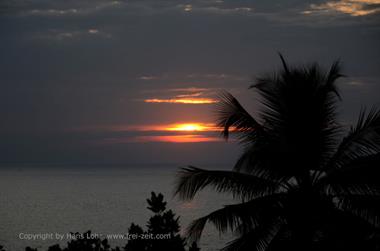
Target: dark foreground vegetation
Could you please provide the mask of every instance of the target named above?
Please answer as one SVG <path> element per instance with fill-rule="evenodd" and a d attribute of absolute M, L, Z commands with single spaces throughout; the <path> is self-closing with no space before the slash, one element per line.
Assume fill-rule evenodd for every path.
<path fill-rule="evenodd" d="M 117 247 L 111 248 L 109 241 L 105 238 L 103 239 L 95 237 L 91 233 L 90 231 L 80 234 L 81 233 L 71 233 L 74 235 L 79 237 L 69 241 L 66 247 L 62 247 L 58 244 L 53 245 L 48 248 L 47 251 L 160 251 L 164 250 L 173 251 L 198 251 L 200 250 L 195 242 L 188 247 L 186 241 L 180 234 L 179 216 L 176 216 L 172 210 L 167 210 L 163 195 L 152 192 L 150 199 L 147 199 L 148 207 L 147 207 L 153 214 L 147 222 L 147 229 L 145 230 L 138 225 L 132 223 L 127 231 L 130 236 L 134 236 L 134 238 L 130 237 L 124 247 Z M 38 251 L 37 248 L 26 247 L 24 251 Z M 1 245 L 0 247 L 0 251 L 5 251 Z M 156 238 L 157 235 L 161 238 Z"/>
<path fill-rule="evenodd" d="M 231 132 L 235 134 L 242 145 L 244 150 L 232 171 L 207 170 L 194 167 L 189 167 L 181 169 L 176 190 L 181 199 L 190 200 L 204 187 L 212 187 L 218 192 L 229 193 L 240 199 L 240 203 L 228 205 L 194 221 L 189 228 L 188 235 L 191 240 L 197 240 L 201 237 L 205 224 L 210 222 L 222 233 L 230 230 L 238 237 L 226 246 L 224 250 L 244 251 L 249 250 L 269 251 L 278 250 L 306 251 L 321 250 L 380 250 L 380 111 L 374 108 L 367 111 L 363 109 L 355 125 L 348 130 L 337 118 L 337 106 L 341 98 L 336 82 L 342 75 L 339 62 L 335 62 L 327 72 L 315 63 L 307 66 L 293 67 L 289 66 L 281 55 L 283 70 L 257 78 L 250 88 L 260 95 L 261 108 L 255 117 L 251 116 L 231 94 L 224 92 L 219 103 L 219 124 L 224 130 L 222 134 L 227 140 Z"/>

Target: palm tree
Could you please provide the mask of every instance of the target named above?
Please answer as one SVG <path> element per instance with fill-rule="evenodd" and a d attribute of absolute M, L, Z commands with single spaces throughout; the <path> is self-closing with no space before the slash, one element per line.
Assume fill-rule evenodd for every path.
<path fill-rule="evenodd" d="M 239 203 L 226 206 L 192 222 L 187 231 L 187 238 L 198 241 L 207 222 L 213 223 L 221 233 L 231 231 L 237 235 L 236 239 L 228 243 L 224 250 L 375 250 L 379 249 L 380 201 L 380 112 L 374 108 L 369 111 L 362 110 L 356 124 L 347 132 L 337 120 L 337 102 L 341 99 L 335 83 L 342 76 L 339 61 L 334 62 L 329 71 L 325 71 L 317 64 L 299 67 L 289 67 L 280 53 L 283 68 L 279 72 L 256 79 L 251 87 L 261 95 L 261 109 L 257 119 L 251 116 L 233 96 L 226 92 L 222 93 L 218 107 L 218 125 L 223 128 L 222 135 L 228 140 L 231 131 L 236 135 L 244 150 L 232 171 L 207 170 L 194 167 L 181 168 L 174 193 L 184 200 L 190 200 L 201 190 L 206 187 L 212 187 L 218 192 L 229 193 L 239 200 Z"/>

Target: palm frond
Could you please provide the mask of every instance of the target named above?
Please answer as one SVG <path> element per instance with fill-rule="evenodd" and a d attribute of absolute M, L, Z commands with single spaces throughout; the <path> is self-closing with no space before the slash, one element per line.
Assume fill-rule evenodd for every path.
<path fill-rule="evenodd" d="M 281 186 L 285 189 L 289 187 L 288 181 L 294 175 L 290 172 L 291 168 L 283 168 L 283 162 L 282 164 L 281 154 L 276 154 L 276 149 L 270 149 L 271 147 L 269 143 L 264 141 L 261 146 L 261 142 L 258 142 L 248 147 L 245 148 L 244 151 L 238 159 L 234 166 L 234 170 L 238 172 L 242 172 L 247 173 L 260 178 L 267 180 L 275 181 L 281 184 Z"/>
<path fill-rule="evenodd" d="M 280 230 L 283 224 L 281 220 L 275 217 L 274 220 L 268 221 L 267 224 L 260 226 L 249 232 L 242 235 L 236 239 L 228 243 L 228 245 L 221 250 L 223 251 L 244 251 L 248 250 L 265 251 L 269 246 L 272 241 Z"/>
<path fill-rule="evenodd" d="M 239 138 L 244 142 L 250 142 L 254 141 L 258 134 L 264 132 L 263 128 L 243 107 L 233 95 L 227 92 L 222 92 L 220 95 L 220 101 L 217 105 L 217 116 L 218 114 L 217 125 L 223 129 L 222 134 L 224 138 L 228 139 L 229 137 L 230 129 L 234 132 L 239 134 Z"/>
<path fill-rule="evenodd" d="M 380 188 L 378 185 L 364 184 L 360 184 L 356 183 L 352 184 L 347 183 L 345 184 L 340 183 L 338 184 L 329 184 L 324 187 L 325 194 L 328 196 L 332 196 L 353 195 L 363 196 L 370 195 L 375 195 L 380 196 Z"/>
<path fill-rule="evenodd" d="M 175 191 L 175 195 L 178 195 L 181 199 L 188 200 L 193 198 L 197 192 L 208 186 L 214 187 L 215 191 L 232 193 L 233 197 L 239 197 L 243 199 L 248 199 L 256 197 L 276 193 L 280 188 L 282 184 L 267 180 L 248 174 L 231 171 L 207 170 L 189 166 L 191 167 L 184 168 L 178 173 L 179 177 L 178 177 Z"/>
<path fill-rule="evenodd" d="M 280 58 L 284 69 L 285 73 L 288 74 L 290 73 L 289 68 L 285 59 L 281 53 L 279 51 L 278 53 Z"/>
<path fill-rule="evenodd" d="M 323 177 L 318 180 L 317 186 L 322 188 L 327 195 L 380 195 L 380 179 L 378 178 L 378 174 L 380 170 L 380 154 L 359 158 L 353 161 L 349 164 L 343 168 L 337 169 L 331 171 L 326 173 Z"/>
<path fill-rule="evenodd" d="M 260 168 L 260 164 L 263 156 L 262 157 L 261 151 L 262 147 L 260 147 L 260 144 L 253 144 L 249 147 L 246 147 L 242 154 L 240 156 L 235 164 L 233 169 L 238 172 L 244 172 L 252 174 L 256 176 L 261 177 L 266 176 L 263 174 L 270 170 L 267 170 Z"/>
<path fill-rule="evenodd" d="M 341 97 L 337 89 L 335 84 L 336 80 L 340 78 L 346 76 L 341 73 L 341 67 L 340 60 L 336 60 L 332 65 L 326 78 L 326 86 L 328 89 L 333 91 L 340 100 L 341 98 Z"/>
<path fill-rule="evenodd" d="M 355 160 L 364 157 L 380 153 L 380 110 L 377 110 L 373 107 L 367 115 L 365 109 L 360 112 L 359 118 L 355 127 L 351 127 L 349 134 L 343 139 L 338 148 L 336 152 L 332 157 L 325 169 L 329 171 L 333 171 L 335 169 L 343 168 Z"/>
<path fill-rule="evenodd" d="M 338 199 L 337 204 L 338 208 L 344 211 L 349 212 L 356 216 L 360 217 L 373 226 L 380 227 L 380 195 L 374 196 L 352 195 L 347 196 L 341 196 L 336 198 Z"/>
<path fill-rule="evenodd" d="M 335 198 L 333 207 L 325 208 L 323 216 L 318 222 L 317 228 L 318 230 L 318 237 L 315 242 L 317 249 L 315 250 L 378 250 L 376 249 L 371 249 L 365 247 L 369 245 L 372 238 L 373 240 L 373 235 L 376 228 L 363 218 L 351 211 L 346 209 L 342 202 L 341 203 L 342 198 Z"/>
<path fill-rule="evenodd" d="M 223 233 L 227 231 L 239 231 L 239 233 L 246 233 L 256 228 L 271 219 L 278 217 L 281 212 L 283 194 L 276 194 L 262 197 L 245 202 L 225 206 L 205 216 L 193 221 L 186 231 L 189 241 L 198 241 L 207 222 L 211 223 L 216 227 L 219 232 Z"/>

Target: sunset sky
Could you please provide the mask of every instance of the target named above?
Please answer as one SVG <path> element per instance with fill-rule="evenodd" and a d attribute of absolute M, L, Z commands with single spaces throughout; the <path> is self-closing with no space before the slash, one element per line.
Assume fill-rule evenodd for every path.
<path fill-rule="evenodd" d="M 119 1 L 97 0 L 0 0 L 0 164 L 21 163 L 117 163 L 140 164 L 165 163 L 203 165 L 231 165 L 236 159 L 240 149 L 233 140 L 227 143 L 219 137 L 219 128 L 215 128 L 215 108 L 218 93 L 223 89 L 232 92 L 252 114 L 257 114 L 259 106 L 254 91 L 247 89 L 254 77 L 280 68 L 277 52 L 282 52 L 290 63 L 299 64 L 317 61 L 327 68 L 335 59 L 341 59 L 346 77 L 338 83 L 342 94 L 341 118 L 344 123 L 351 123 L 362 106 L 380 105 L 380 0 L 362 0 L 312 1 L 290 0 L 267 1 L 213 0 L 180 1 L 170 0 L 129 0 Z"/>

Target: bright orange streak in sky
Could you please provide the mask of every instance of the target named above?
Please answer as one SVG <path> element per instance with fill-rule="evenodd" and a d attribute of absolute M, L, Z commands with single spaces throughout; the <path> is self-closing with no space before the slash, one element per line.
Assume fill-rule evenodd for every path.
<path fill-rule="evenodd" d="M 129 126 L 125 128 L 121 128 L 118 130 L 147 131 L 167 131 L 176 132 L 174 131 L 181 132 L 197 132 L 201 131 L 204 132 L 208 131 L 211 132 L 216 131 L 220 131 L 221 129 L 212 123 L 190 122 L 188 123 L 179 123 L 163 125 L 150 125 L 144 126 L 146 125 L 136 126 Z"/>
<path fill-rule="evenodd" d="M 220 137 L 214 137 L 206 135 L 194 134 L 180 134 L 178 135 L 170 135 L 148 136 L 143 136 L 137 137 L 138 141 L 145 142 L 160 142 L 181 143 L 188 143 L 211 142 L 215 142 L 220 141 Z M 145 129 L 149 129 L 149 131 L 176 132 L 181 133 L 185 132 L 189 133 L 200 132 L 213 132 L 221 130 L 213 124 L 209 123 L 198 123 L 192 122 L 194 123 L 180 123 L 165 125 L 153 126 L 149 128 L 143 128 Z"/>
<path fill-rule="evenodd" d="M 159 142 L 180 143 L 191 143 L 210 142 L 215 142 L 220 141 L 220 139 L 216 137 L 210 137 L 202 135 L 165 135 L 163 136 L 143 136 L 137 137 L 138 141 L 143 142 Z"/>
<path fill-rule="evenodd" d="M 208 98 L 198 98 L 174 99 L 160 99 L 154 98 L 156 99 L 145 99 L 144 102 L 149 103 L 168 103 L 187 104 L 210 104 L 217 103 L 218 101 L 214 99 Z"/>
<path fill-rule="evenodd" d="M 221 141 L 220 137 L 207 135 L 211 133 L 215 134 L 221 130 L 221 128 L 212 123 L 192 122 L 186 123 L 179 123 L 155 125 L 147 125 L 125 126 L 118 126 L 104 127 L 111 131 L 116 131 L 120 132 L 127 131 L 138 131 L 143 132 L 148 134 L 154 132 L 160 132 L 161 135 L 145 135 L 137 136 L 129 138 L 115 138 L 107 139 L 105 143 L 117 143 L 140 142 L 158 142 L 181 143 L 189 143 L 212 142 L 217 142 Z M 101 127 L 98 129 L 102 129 Z"/>
<path fill-rule="evenodd" d="M 220 130 L 220 129 L 212 124 L 198 123 L 179 123 L 177 124 L 169 125 L 168 127 L 164 128 L 162 128 L 166 131 L 216 131 Z"/>

